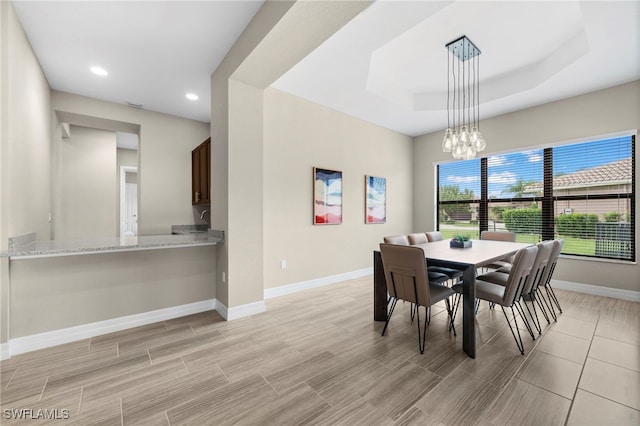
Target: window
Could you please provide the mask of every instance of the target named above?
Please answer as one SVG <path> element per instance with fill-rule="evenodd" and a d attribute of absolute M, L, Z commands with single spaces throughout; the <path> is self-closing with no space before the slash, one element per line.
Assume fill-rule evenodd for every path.
<path fill-rule="evenodd" d="M 531 243 L 556 238 L 564 238 L 563 254 L 627 260 L 635 261 L 635 164 L 634 160 L 635 136 L 628 136 L 578 143 L 438 165 L 438 228 L 446 238 L 461 233 L 476 239 L 482 230 L 509 230 L 517 233 L 517 241 Z"/>
<path fill-rule="evenodd" d="M 553 149 L 553 217 L 555 225 L 555 237 L 565 239 L 563 253 L 569 254 L 633 260 L 635 239 L 632 232 L 634 199 L 633 158 L 633 137 L 628 137 L 617 138 L 562 146 Z"/>
<path fill-rule="evenodd" d="M 479 210 L 479 202 L 481 197 L 480 178 L 480 158 L 453 163 L 443 164 L 438 167 L 439 184 L 438 189 L 438 202 L 439 230 L 445 239 L 450 238 L 457 234 L 466 235 L 474 239 L 479 239 L 479 224 L 478 220 Z"/>

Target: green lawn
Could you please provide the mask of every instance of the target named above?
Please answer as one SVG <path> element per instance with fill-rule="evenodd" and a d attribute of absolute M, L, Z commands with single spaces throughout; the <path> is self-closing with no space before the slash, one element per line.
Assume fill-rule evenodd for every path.
<path fill-rule="evenodd" d="M 588 255 L 593 256 L 595 255 L 595 239 L 583 239 L 572 237 L 559 236 L 565 240 L 562 252 L 566 254 Z M 441 232 L 444 239 L 449 239 L 458 234 L 468 236 L 472 239 L 479 239 L 478 228 L 466 230 L 458 229 L 442 229 Z M 516 239 L 517 242 L 534 244 L 540 242 L 540 235 L 534 234 L 517 234 Z M 456 222 L 456 226 L 461 226 L 462 224 Z M 475 225 L 464 224 L 470 227 Z"/>

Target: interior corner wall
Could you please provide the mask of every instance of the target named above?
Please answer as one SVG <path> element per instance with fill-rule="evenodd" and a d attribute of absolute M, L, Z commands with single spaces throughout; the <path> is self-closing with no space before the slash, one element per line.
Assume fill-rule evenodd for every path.
<path fill-rule="evenodd" d="M 411 232 L 413 223 L 412 205 L 413 147 L 412 138 L 313 103 L 269 87 L 265 92 L 264 101 L 264 288 L 270 288 L 361 270 L 372 266 L 372 253 L 385 236 Z M 343 219 L 340 225 L 313 225 L 313 166 L 342 172 L 343 186 Z M 365 174 L 387 178 L 387 219 L 385 224 L 365 224 Z M 286 260 L 286 269 L 281 269 L 281 260 Z"/>
<path fill-rule="evenodd" d="M 49 165 L 50 139 L 50 87 L 20 23 L 16 15 L 11 2 L 3 2 L 3 20 L 7 21 L 2 30 L 3 44 L 6 43 L 6 57 L 3 51 L 3 78 L 7 85 L 3 89 L 3 114 L 6 118 L 3 123 L 4 132 L 2 142 L 6 149 L 7 173 L 3 179 L 2 205 L 7 215 L 7 224 L 6 235 L 2 235 L 3 244 L 6 238 L 32 232 L 46 239 L 51 235 L 48 217 L 50 209 Z"/>
<path fill-rule="evenodd" d="M 482 156 L 544 145 L 595 137 L 612 133 L 640 128 L 640 80 L 622 85 L 496 117 L 481 120 L 482 132 L 487 142 L 487 150 Z M 435 176 L 433 163 L 451 160 L 450 154 L 442 153 L 441 144 L 443 131 L 414 138 L 414 229 L 433 229 L 435 225 Z M 561 258 L 554 274 L 554 279 L 598 286 L 627 290 L 640 291 L 640 264 L 612 263 L 570 258 Z M 636 197 L 635 212 L 636 248 L 640 239 L 640 197 Z M 640 173 L 640 167 L 636 167 L 635 183 L 637 192 Z M 638 150 L 638 139 L 636 139 L 636 153 Z"/>
<path fill-rule="evenodd" d="M 0 1 L 0 193 L 0 250 L 6 249 L 9 237 L 34 232 L 47 240 L 50 234 L 48 215 L 50 207 L 49 184 L 50 88 L 10 1 Z M 0 344 L 7 342 L 9 335 L 9 313 L 8 300 L 9 294 L 8 261 L 3 259 L 0 274 Z"/>

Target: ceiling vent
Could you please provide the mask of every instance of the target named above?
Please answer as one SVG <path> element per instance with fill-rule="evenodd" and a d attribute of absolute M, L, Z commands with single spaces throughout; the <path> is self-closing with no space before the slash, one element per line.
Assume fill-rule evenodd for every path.
<path fill-rule="evenodd" d="M 129 107 L 135 108 L 137 109 L 141 109 L 143 108 L 143 104 L 134 102 L 132 101 L 127 100 L 126 103 Z"/>

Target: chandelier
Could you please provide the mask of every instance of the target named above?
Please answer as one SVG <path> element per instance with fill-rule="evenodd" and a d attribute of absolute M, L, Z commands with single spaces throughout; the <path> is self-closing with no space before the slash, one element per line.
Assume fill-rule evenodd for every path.
<path fill-rule="evenodd" d="M 465 35 L 445 45 L 447 49 L 447 127 L 442 145 L 444 152 L 451 152 L 453 157 L 457 159 L 474 159 L 477 153 L 485 149 L 486 143 L 479 130 L 479 56 L 481 52 Z"/>

